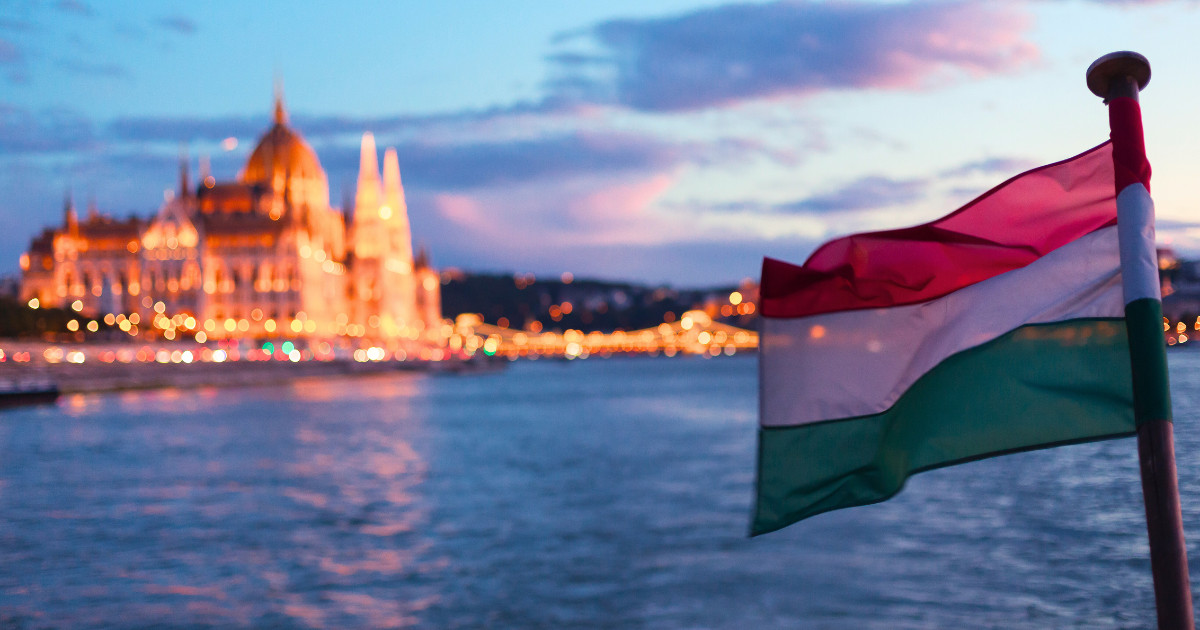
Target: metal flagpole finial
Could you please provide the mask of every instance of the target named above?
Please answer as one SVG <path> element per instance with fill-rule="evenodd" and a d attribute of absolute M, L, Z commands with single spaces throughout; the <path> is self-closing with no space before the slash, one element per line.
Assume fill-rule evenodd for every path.
<path fill-rule="evenodd" d="M 1145 89 L 1150 79 L 1151 74 L 1150 65 L 1146 57 L 1138 53 L 1130 51 L 1119 51 L 1104 55 L 1091 64 L 1086 73 L 1086 80 L 1088 88 L 1099 97 L 1107 99 L 1111 96 L 1110 92 L 1113 79 L 1128 77 L 1136 81 L 1138 91 Z"/>

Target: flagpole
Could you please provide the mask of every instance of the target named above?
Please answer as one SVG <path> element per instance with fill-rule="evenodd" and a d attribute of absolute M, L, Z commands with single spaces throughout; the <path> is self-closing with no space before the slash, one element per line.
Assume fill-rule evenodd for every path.
<path fill-rule="evenodd" d="M 1149 195 L 1150 166 L 1145 154 L 1138 95 L 1150 79 L 1150 65 L 1141 54 L 1125 51 L 1111 53 L 1096 60 L 1087 71 L 1087 86 L 1108 105 L 1116 181 L 1121 262 L 1125 285 L 1126 317 L 1129 334 L 1139 458 L 1159 630 L 1194 629 L 1193 612 L 1174 451 L 1173 429 L 1168 389 L 1157 262 L 1153 244 L 1153 205 Z"/>

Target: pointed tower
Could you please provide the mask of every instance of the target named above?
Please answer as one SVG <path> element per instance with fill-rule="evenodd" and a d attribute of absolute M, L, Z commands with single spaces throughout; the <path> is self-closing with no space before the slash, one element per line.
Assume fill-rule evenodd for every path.
<path fill-rule="evenodd" d="M 380 216 L 381 202 L 381 188 L 376 149 L 373 135 L 369 132 L 363 134 L 361 147 L 359 172 L 354 207 L 354 243 L 353 250 L 359 259 L 371 258 L 376 259 L 383 257 L 387 239 Z"/>
<path fill-rule="evenodd" d="M 185 145 L 181 145 L 180 156 L 180 167 L 179 188 L 178 197 L 181 199 L 187 199 L 191 194 L 189 182 L 189 161 Z"/>
<path fill-rule="evenodd" d="M 274 123 L 277 125 L 286 125 L 288 122 L 288 116 L 284 104 L 283 86 L 282 79 L 277 79 L 275 83 L 274 96 Z"/>
<path fill-rule="evenodd" d="M 397 154 L 394 148 L 390 147 L 385 151 L 383 172 L 384 182 L 384 199 L 385 205 L 389 206 L 394 216 L 401 216 L 406 218 L 407 214 L 406 204 L 399 170 Z"/>
<path fill-rule="evenodd" d="M 353 298 L 351 321 L 366 329 L 372 315 L 378 315 L 384 289 L 382 277 L 382 259 L 386 236 L 383 232 L 379 212 L 381 194 L 376 150 L 373 135 L 369 132 L 363 134 L 360 156 L 360 166 L 354 203 L 353 222 L 351 227 L 352 243 L 349 249 L 353 254 L 352 294 Z"/>
<path fill-rule="evenodd" d="M 362 216 L 363 211 L 377 214 L 380 200 L 380 180 L 375 141 L 372 133 L 367 132 L 363 135 L 360 154 L 360 165 L 355 206 L 355 216 Z"/>
<path fill-rule="evenodd" d="M 78 235 L 78 219 L 72 196 L 70 189 L 65 192 L 64 205 L 64 228 L 70 235 Z"/>
<path fill-rule="evenodd" d="M 381 216 L 385 221 L 391 241 L 391 253 L 407 267 L 411 267 L 413 256 L 410 228 L 396 150 L 390 147 L 385 151 L 383 172 L 384 180 L 384 207 L 389 210 L 385 213 L 381 207 Z"/>

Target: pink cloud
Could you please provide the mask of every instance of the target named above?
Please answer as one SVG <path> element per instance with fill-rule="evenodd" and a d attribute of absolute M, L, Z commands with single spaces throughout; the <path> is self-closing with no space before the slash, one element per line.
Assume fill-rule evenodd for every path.
<path fill-rule="evenodd" d="M 675 178 L 666 174 L 658 174 L 645 179 L 616 183 L 585 194 L 566 203 L 570 213 L 581 226 L 590 226 L 600 229 L 585 235 L 590 242 L 601 243 L 617 241 L 656 242 L 663 240 L 657 220 L 646 216 L 646 209 L 674 184 Z"/>
<path fill-rule="evenodd" d="M 747 100 L 781 98 L 841 89 L 917 89 L 958 79 L 1020 70 L 1038 57 L 1038 48 L 1024 39 L 1031 19 L 1013 5 L 958 2 L 917 2 L 899 3 L 802 1 L 718 6 L 672 17 L 644 20 L 613 20 L 596 25 L 584 35 L 605 52 L 597 55 L 562 54 L 551 57 L 560 70 L 559 86 L 586 99 L 607 100 L 636 109 L 652 111 L 681 111 L 728 105 Z M 579 38 L 565 37 L 560 39 L 567 43 Z"/>
<path fill-rule="evenodd" d="M 436 195 L 432 199 L 436 213 L 461 227 L 477 229 L 492 224 L 491 220 L 483 211 L 480 202 L 467 195 L 445 193 Z"/>

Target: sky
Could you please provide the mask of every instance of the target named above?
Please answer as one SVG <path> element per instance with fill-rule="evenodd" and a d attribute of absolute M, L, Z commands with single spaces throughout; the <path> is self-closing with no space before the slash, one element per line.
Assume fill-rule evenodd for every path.
<path fill-rule="evenodd" d="M 1195 192 L 1200 101 L 1200 3 L 1187 1 L 893 2 L 546 1 L 138 2 L 0 0 L 0 274 L 17 273 L 19 256 L 43 227 L 60 222 L 65 196 L 116 217 L 153 215 L 176 184 L 181 154 L 195 171 L 204 158 L 219 181 L 232 180 L 270 123 L 274 85 L 281 82 L 292 125 L 312 145 L 329 176 L 332 205 L 339 206 L 356 179 L 361 133 L 372 131 L 379 146 L 397 148 L 416 245 L 428 247 L 435 267 L 474 271 L 548 274 L 695 287 L 722 285 L 757 277 L 763 255 L 801 263 L 819 243 L 843 234 L 917 224 L 943 215 L 1022 170 L 1073 156 L 1107 139 L 1106 108 L 1084 86 L 1085 70 L 1099 55 L 1131 49 L 1148 56 L 1154 76 L 1141 98 L 1161 241 L 1185 256 L 1200 257 L 1200 203 Z"/>

